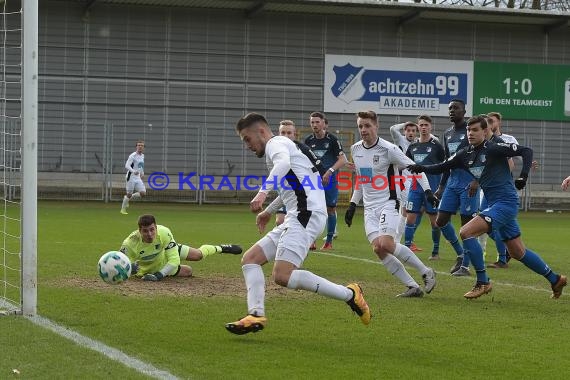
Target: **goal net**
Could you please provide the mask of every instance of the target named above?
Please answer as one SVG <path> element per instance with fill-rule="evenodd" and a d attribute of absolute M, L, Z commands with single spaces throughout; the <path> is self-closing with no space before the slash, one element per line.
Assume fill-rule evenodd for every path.
<path fill-rule="evenodd" d="M 35 315 L 37 307 L 37 267 L 36 262 L 37 228 L 37 116 L 38 4 L 38 0 L 0 0 L 0 195 L 0 313 Z"/>

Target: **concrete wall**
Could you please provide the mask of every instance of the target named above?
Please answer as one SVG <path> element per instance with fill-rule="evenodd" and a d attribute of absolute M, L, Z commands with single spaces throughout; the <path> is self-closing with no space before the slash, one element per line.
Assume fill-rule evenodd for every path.
<path fill-rule="evenodd" d="M 395 18 L 310 15 L 263 12 L 248 20 L 241 12 L 227 10 L 130 6 L 115 6 L 97 3 L 84 19 L 82 5 L 76 1 L 41 1 L 40 8 L 39 171 L 93 173 L 102 172 L 105 134 L 109 136 L 114 172 L 123 172 L 124 162 L 139 137 L 146 140 L 146 173 L 157 170 L 170 172 L 202 170 L 204 174 L 261 174 L 265 171 L 263 162 L 244 150 L 233 129 L 236 120 L 247 111 L 263 112 L 273 125 L 286 117 L 306 127 L 309 112 L 323 108 L 323 60 L 325 54 L 342 54 L 533 63 L 570 64 L 570 31 L 564 27 L 547 36 L 540 27 L 481 23 L 416 21 L 397 29 Z M 566 160 L 566 148 L 570 143 L 568 123 L 506 120 L 504 131 L 532 146 L 541 165 L 540 170 L 533 174 L 533 183 L 555 185 L 570 173 Z M 333 130 L 356 132 L 353 115 L 328 113 Z M 381 136 L 389 138 L 387 127 L 405 118 L 386 116 L 381 119 Z M 444 118 L 435 118 L 436 133 L 441 133 L 449 124 Z"/>

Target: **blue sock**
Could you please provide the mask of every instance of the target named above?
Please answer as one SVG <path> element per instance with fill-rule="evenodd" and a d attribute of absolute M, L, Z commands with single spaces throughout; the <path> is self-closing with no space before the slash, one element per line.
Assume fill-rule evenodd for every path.
<path fill-rule="evenodd" d="M 336 214 L 330 214 L 328 215 L 327 224 L 327 235 L 326 242 L 328 243 L 332 242 L 337 222 L 337 218 Z"/>
<path fill-rule="evenodd" d="M 414 227 L 417 228 L 420 224 L 422 219 L 422 215 L 424 214 L 420 213 L 417 216 Z"/>
<path fill-rule="evenodd" d="M 539 255 L 527 248 L 524 255 L 520 260 L 523 264 L 536 273 L 545 277 L 551 284 L 555 284 L 558 279 L 558 274 L 552 271 Z"/>
<path fill-rule="evenodd" d="M 411 244 L 412 243 L 415 232 L 416 226 L 415 224 L 408 224 L 406 223 L 404 236 L 404 240 L 405 246 L 409 247 Z"/>
<path fill-rule="evenodd" d="M 453 247 L 458 257 L 464 254 L 463 249 L 463 248 L 459 242 L 454 229 L 450 222 L 449 221 L 446 225 L 440 228 L 441 232 L 445 238 L 445 239 L 449 241 Z"/>
<path fill-rule="evenodd" d="M 464 243 L 463 246 L 464 255 L 463 257 L 461 266 L 466 267 L 464 268 L 469 268 L 470 262 L 471 264 L 471 259 L 469 251 L 469 248 L 466 247 Z"/>
<path fill-rule="evenodd" d="M 441 234 L 441 230 L 437 227 L 432 227 L 432 234 L 433 248 L 432 255 L 435 255 L 439 253 L 439 246 Z"/>
<path fill-rule="evenodd" d="M 502 242 L 499 238 L 498 240 L 495 240 L 495 243 L 498 254 L 498 259 L 500 262 L 507 263 L 506 250 L 506 246 L 503 241 Z"/>
<path fill-rule="evenodd" d="M 483 252 L 481 247 L 476 237 L 471 237 L 463 240 L 463 246 L 466 252 L 465 257 L 469 255 L 473 266 L 475 269 L 478 283 L 479 282 L 489 283 L 489 279 L 487 275 L 483 256 Z"/>
<path fill-rule="evenodd" d="M 498 254 L 498 261 L 505 263 L 507 263 L 506 249 L 506 245 L 504 243 L 500 238 L 498 233 L 497 233 L 493 230 L 488 233 L 489 237 L 494 240 L 495 244 Z"/>

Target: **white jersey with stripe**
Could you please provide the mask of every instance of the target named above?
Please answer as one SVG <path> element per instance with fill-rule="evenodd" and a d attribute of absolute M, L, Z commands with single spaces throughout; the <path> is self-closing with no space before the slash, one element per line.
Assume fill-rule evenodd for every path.
<path fill-rule="evenodd" d="M 501 135 L 497 135 L 506 143 L 515 144 L 519 145 L 517 140 L 514 136 L 502 133 Z"/>
<path fill-rule="evenodd" d="M 144 153 L 139 154 L 135 151 L 135 152 L 131 153 L 128 158 L 125 164 L 125 168 L 127 169 L 126 178 L 127 181 L 133 178 L 140 178 L 140 175 L 144 173 Z M 136 170 L 139 174 L 134 174 Z"/>
<path fill-rule="evenodd" d="M 361 191 L 365 208 L 384 207 L 390 201 L 396 201 L 400 191 L 400 183 L 404 183 L 401 177 L 394 177 L 399 175 L 399 170 L 415 163 L 401 151 L 399 147 L 383 139 L 378 138 L 377 143 L 370 147 L 365 147 L 362 140 L 351 146 L 351 154 L 357 171 L 357 175 L 370 178 L 373 180 L 363 184 L 362 178 L 358 185 Z"/>
<path fill-rule="evenodd" d="M 409 147 L 414 141 L 410 141 L 403 135 L 398 131 L 400 130 L 392 130 L 392 127 L 390 130 L 395 146 L 396 145 L 405 153 Z M 400 125 L 396 125 L 396 127 L 398 126 Z"/>
<path fill-rule="evenodd" d="M 313 170 L 313 164 L 305 154 L 299 149 L 295 143 L 288 138 L 283 136 L 274 136 L 267 143 L 265 149 L 266 164 L 270 172 L 268 176 L 268 180 L 264 183 L 265 190 L 261 191 L 277 190 L 282 201 L 286 208 L 288 214 L 292 214 L 298 217 L 299 212 L 308 211 L 317 211 L 326 213 L 326 205 L 324 191 L 320 182 L 320 176 L 318 172 Z"/>

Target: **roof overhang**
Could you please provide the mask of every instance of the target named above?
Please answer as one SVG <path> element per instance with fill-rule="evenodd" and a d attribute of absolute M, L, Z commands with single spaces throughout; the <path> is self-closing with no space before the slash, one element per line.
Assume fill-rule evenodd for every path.
<path fill-rule="evenodd" d="M 399 26 L 418 20 L 449 21 L 524 25 L 541 27 L 547 33 L 570 25 L 570 12 L 499 8 L 494 7 L 437 5 L 367 0 L 295 0 L 288 1 L 279 0 L 77 0 L 89 8 L 102 4 L 152 6 L 221 9 L 236 10 L 243 11 L 245 17 L 251 18 L 262 12 L 278 12 L 327 15 L 371 16 L 395 18 Z"/>

